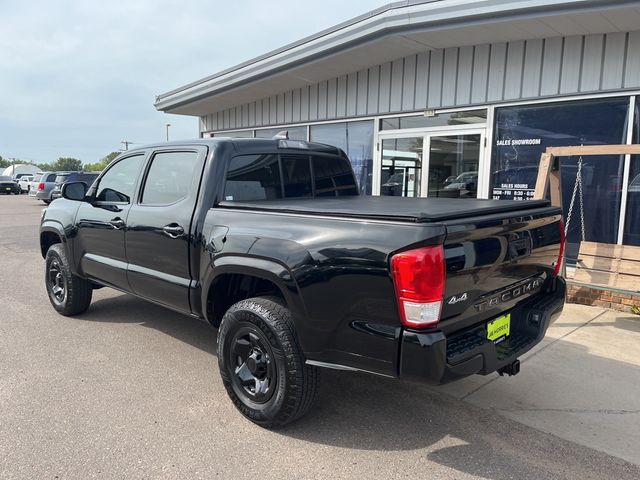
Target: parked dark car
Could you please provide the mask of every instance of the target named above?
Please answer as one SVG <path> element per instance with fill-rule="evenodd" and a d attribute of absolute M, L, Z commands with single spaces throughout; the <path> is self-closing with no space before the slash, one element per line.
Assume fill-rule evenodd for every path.
<path fill-rule="evenodd" d="M 54 186 L 50 193 L 51 200 L 53 200 L 61 197 L 62 195 L 61 189 L 63 184 L 71 182 L 84 182 L 89 188 L 101 172 L 64 172 L 66 173 L 61 173 L 56 176 Z"/>
<path fill-rule="evenodd" d="M 152 145 L 128 151 L 114 160 L 88 190 L 83 182 L 63 185 L 62 196 L 44 211 L 40 229 L 41 252 L 45 262 L 45 284 L 51 304 L 62 315 L 80 314 L 89 308 L 94 286 L 110 286 L 218 326 L 217 355 L 221 379 L 235 406 L 250 420 L 267 428 L 285 424 L 307 413 L 315 396 L 319 367 L 366 372 L 440 385 L 472 374 L 517 374 L 520 356 L 542 340 L 550 323 L 562 312 L 566 283 L 559 274 L 565 248 L 561 210 L 542 200 L 523 202 L 471 199 L 382 197 L 361 196 L 349 160 L 341 149 L 302 141 L 222 138 Z"/>
<path fill-rule="evenodd" d="M 21 189 L 19 185 L 12 177 L 8 176 L 0 176 L 0 194 L 14 194 L 18 195 L 21 193 Z"/>

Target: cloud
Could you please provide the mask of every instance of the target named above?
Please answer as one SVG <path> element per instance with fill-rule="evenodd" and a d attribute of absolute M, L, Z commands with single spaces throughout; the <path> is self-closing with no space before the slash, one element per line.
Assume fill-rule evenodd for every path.
<path fill-rule="evenodd" d="M 0 14 L 3 26 L 0 38 L 0 155 L 49 162 L 60 156 L 75 156 L 86 162 L 91 162 L 120 147 L 121 140 L 143 143 L 164 140 L 166 123 L 171 123 L 171 138 L 195 138 L 199 132 L 196 118 L 158 113 L 153 107 L 154 96 L 262 54 L 381 5 L 380 1 L 349 2 L 330 0 L 311 3 L 295 1 L 270 2 L 238 0 L 234 2 L 207 1 L 139 0 L 126 2 L 56 1 L 7 2 L 0 0 Z"/>

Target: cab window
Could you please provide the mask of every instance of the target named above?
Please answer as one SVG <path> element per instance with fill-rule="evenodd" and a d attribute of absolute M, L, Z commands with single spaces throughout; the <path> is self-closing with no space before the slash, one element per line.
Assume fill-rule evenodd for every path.
<path fill-rule="evenodd" d="M 140 171 L 144 157 L 142 154 L 124 158 L 116 163 L 102 176 L 97 187 L 96 197 L 96 201 L 119 203 L 131 203 L 131 199 L 134 193 L 136 179 Z"/>
<path fill-rule="evenodd" d="M 186 197 L 193 179 L 194 172 L 198 157 L 198 152 L 161 152 L 154 155 L 146 178 L 141 200 L 141 204 L 152 205 L 165 205 L 174 203 Z"/>

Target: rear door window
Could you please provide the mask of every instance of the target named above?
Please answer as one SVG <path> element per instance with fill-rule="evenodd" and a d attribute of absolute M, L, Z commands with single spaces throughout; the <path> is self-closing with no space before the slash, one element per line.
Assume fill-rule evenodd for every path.
<path fill-rule="evenodd" d="M 198 157 L 198 152 L 190 151 L 186 152 L 160 152 L 155 154 L 151 162 L 147 175 L 141 199 L 141 204 L 152 205 L 166 205 L 174 203 L 186 197 L 192 182 Z"/>

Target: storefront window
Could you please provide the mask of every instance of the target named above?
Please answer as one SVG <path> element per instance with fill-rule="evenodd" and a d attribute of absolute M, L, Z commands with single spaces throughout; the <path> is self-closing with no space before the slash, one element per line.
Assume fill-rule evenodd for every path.
<path fill-rule="evenodd" d="M 310 126 L 310 141 L 332 145 L 342 149 L 348 155 L 358 182 L 361 194 L 370 195 L 371 191 L 373 163 L 373 135 L 374 125 L 373 121 L 359 121 L 355 122 L 349 122 L 314 125 Z"/>
<path fill-rule="evenodd" d="M 626 216 L 623 240 L 623 244 L 640 246 L 640 155 L 633 155 L 631 158 L 627 202 Z M 633 143 L 636 144 L 640 143 L 640 105 L 637 97 L 635 111 L 633 131 Z"/>
<path fill-rule="evenodd" d="M 475 110 L 471 111 L 466 111 L 437 114 L 436 116 L 428 117 L 423 115 L 386 118 L 380 120 L 380 130 L 389 130 L 413 128 L 424 128 L 459 125 L 480 124 L 486 123 L 487 114 L 487 110 Z"/>
<path fill-rule="evenodd" d="M 255 138 L 271 138 L 281 132 L 286 131 L 288 132 L 289 139 L 296 140 L 300 140 L 307 141 L 307 126 L 299 126 L 297 127 L 282 127 L 263 129 L 255 130 Z"/>
<path fill-rule="evenodd" d="M 615 98 L 525 106 L 508 107 L 496 109 L 496 118 L 492 168 L 492 194 L 495 199 L 525 200 L 533 196 L 541 153 L 549 146 L 616 144 L 626 143 L 626 136 L 629 99 L 625 98 Z M 583 158 L 584 226 L 586 240 L 605 243 L 616 243 L 621 203 L 621 183 L 624 161 L 623 156 L 587 156 Z M 562 157 L 561 165 L 563 206 L 566 217 L 575 185 L 578 157 Z M 567 236 L 567 258 L 571 264 L 576 260 L 581 238 L 581 216 L 579 200 L 577 198 Z"/>

